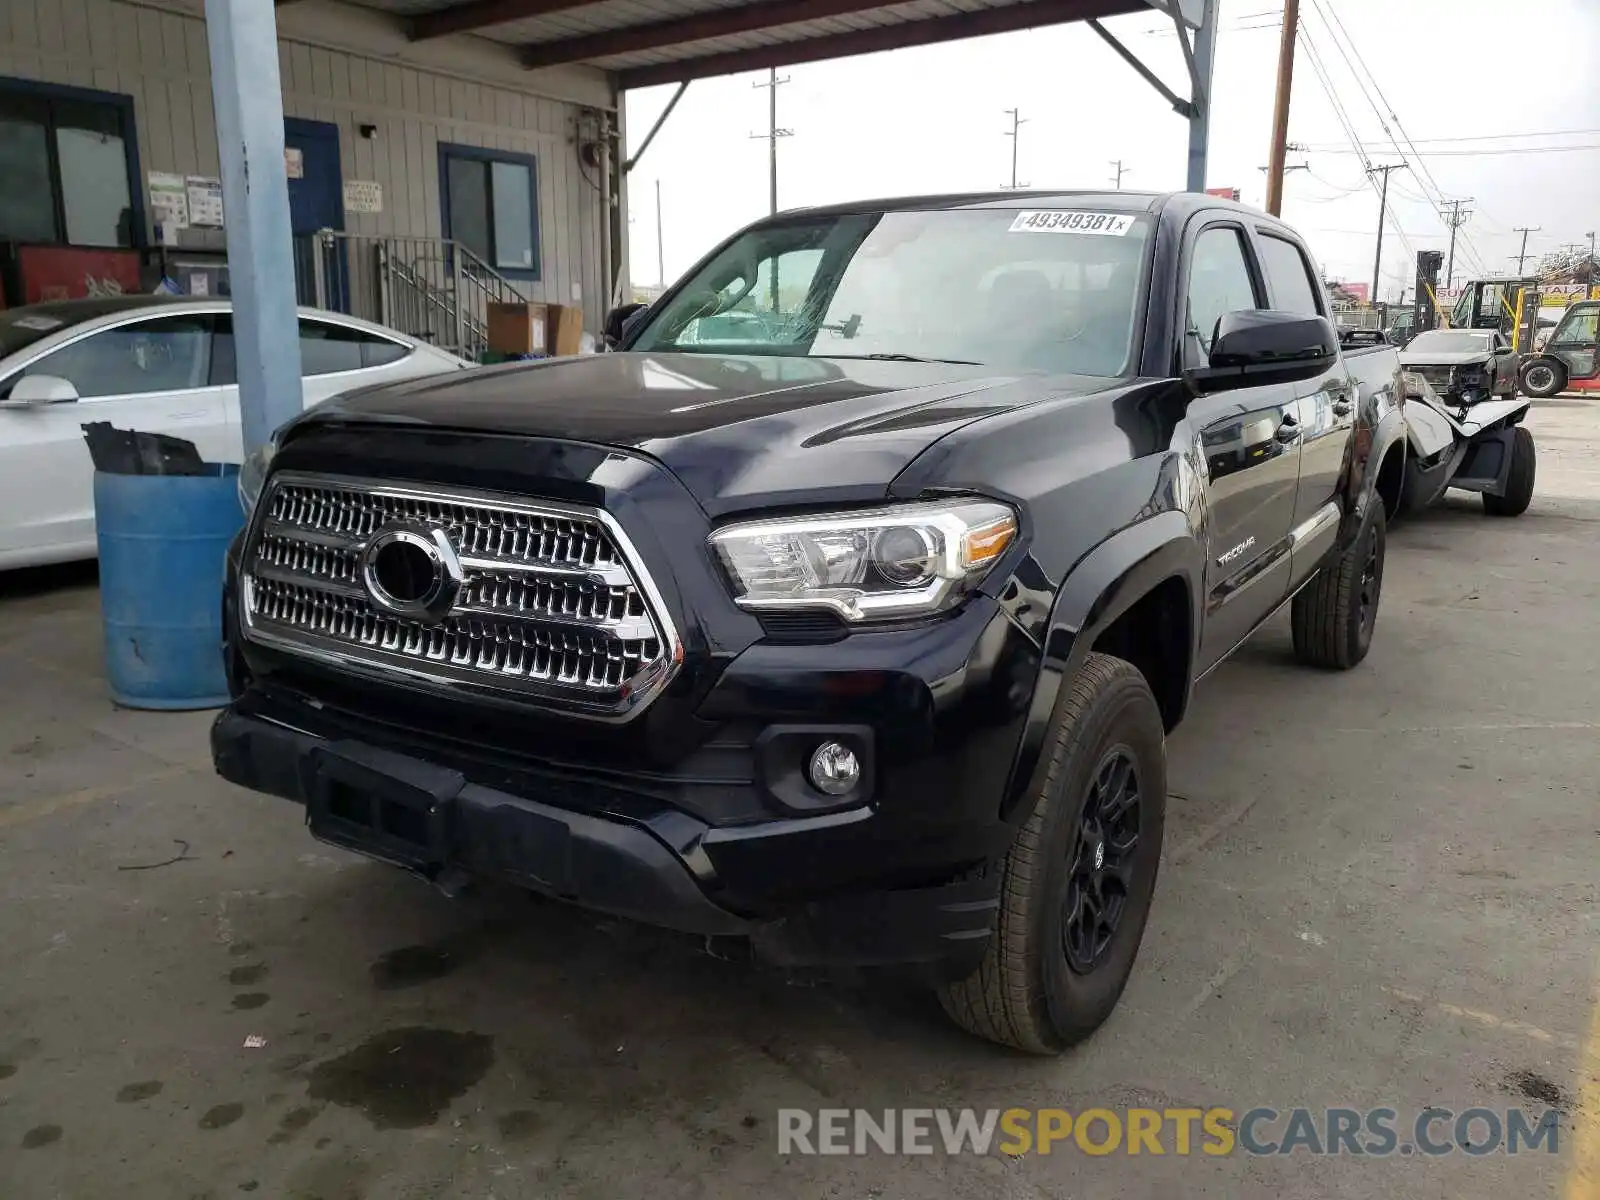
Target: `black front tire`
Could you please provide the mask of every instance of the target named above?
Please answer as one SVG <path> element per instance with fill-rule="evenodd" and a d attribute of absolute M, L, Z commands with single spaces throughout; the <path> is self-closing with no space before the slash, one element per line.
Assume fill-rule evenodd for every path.
<path fill-rule="evenodd" d="M 1381 593 L 1386 547 L 1386 522 L 1384 506 L 1375 496 L 1369 503 L 1362 528 L 1350 545 L 1322 567 L 1314 578 L 1295 595 L 1291 607 L 1291 625 L 1295 657 L 1305 665 L 1346 671 L 1366 658 L 1374 632 Z"/>
<path fill-rule="evenodd" d="M 1566 389 L 1568 378 L 1565 366 L 1555 359 L 1536 359 L 1522 366 L 1519 379 L 1520 388 L 1523 394 L 1536 398 L 1547 398 L 1555 395 Z"/>
<path fill-rule="evenodd" d="M 1092 652 L 1074 679 L 1068 680 L 1048 737 L 1046 770 L 1030 814 L 1001 864 L 1000 909 L 985 957 L 975 974 L 940 988 L 942 1006 L 959 1025 L 985 1039 L 1034 1054 L 1053 1055 L 1091 1035 L 1113 1011 L 1129 977 L 1151 906 L 1164 827 L 1166 784 L 1164 726 L 1157 704 L 1143 675 L 1127 661 Z M 1132 779 L 1133 809 L 1120 812 L 1120 824 L 1100 817 L 1116 808 L 1105 799 L 1119 778 L 1124 800 Z"/>
<path fill-rule="evenodd" d="M 1523 514 L 1530 505 L 1534 490 L 1536 470 L 1536 448 L 1531 434 L 1525 426 L 1517 425 L 1514 430 L 1511 461 L 1504 496 L 1496 496 L 1486 492 L 1481 495 L 1485 514 L 1496 516 L 1513 517 Z"/>

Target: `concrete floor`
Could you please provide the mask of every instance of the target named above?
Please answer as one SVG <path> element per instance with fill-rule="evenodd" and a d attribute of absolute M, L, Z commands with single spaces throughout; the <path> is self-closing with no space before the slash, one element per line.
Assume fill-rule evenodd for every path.
<path fill-rule="evenodd" d="M 295 807 L 225 786 L 208 769 L 205 714 L 159 715 L 113 709 L 100 681 L 96 593 L 82 572 L 0 579 L 0 1192 L 7 1198 L 132 1196 L 697 1198 L 1154 1197 L 1597 1197 L 1600 1184 L 1578 1178 L 1574 1146 L 1600 1155 L 1600 1081 L 1579 1078 L 1600 1071 L 1595 985 L 1599 867 L 1600 403 L 1565 398 L 1536 407 L 1540 494 L 1522 520 L 1484 519 L 1474 498 L 1458 497 L 1394 532 L 1377 641 L 1366 665 L 1344 676 L 1296 668 L 1281 619 L 1200 689 L 1193 716 L 1174 738 L 1167 857 L 1145 946 L 1120 1010 L 1092 1042 L 1056 1062 L 1017 1058 L 958 1034 L 926 997 L 795 987 L 651 934 L 496 889 L 453 903 L 413 879 L 311 842 Z M 1546 1108 L 1562 1109 L 1561 1153 L 1388 1159 L 1106 1156 L 779 1158 L 774 1127 L 780 1106 L 1351 1107 Z"/>

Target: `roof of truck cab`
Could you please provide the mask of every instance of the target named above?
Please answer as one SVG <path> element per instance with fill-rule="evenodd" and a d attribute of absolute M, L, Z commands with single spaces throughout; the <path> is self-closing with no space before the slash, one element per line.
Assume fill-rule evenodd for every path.
<path fill-rule="evenodd" d="M 940 194 L 869 199 L 783 211 L 768 219 L 779 221 L 790 218 L 969 208 L 1033 209 L 1047 207 L 1094 208 L 1120 212 L 1157 213 L 1171 209 L 1180 218 L 1197 209 L 1230 209 L 1257 219 L 1281 225 L 1280 220 L 1263 211 L 1220 197 L 1201 193 L 1085 190 L 1004 190 L 987 192 Z"/>

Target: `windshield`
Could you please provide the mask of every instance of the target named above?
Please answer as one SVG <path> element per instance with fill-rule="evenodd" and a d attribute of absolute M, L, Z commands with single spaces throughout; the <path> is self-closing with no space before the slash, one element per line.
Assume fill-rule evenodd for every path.
<path fill-rule="evenodd" d="M 1148 217 L 1124 213 L 985 209 L 856 214 L 797 219 L 748 231 L 726 247 L 651 315 L 629 349 L 847 358 L 883 357 L 976 363 L 1010 369 L 1111 376 L 1127 373 L 1149 234 Z"/>
<path fill-rule="evenodd" d="M 1429 331 L 1419 335 L 1410 343 L 1410 349 L 1419 352 L 1463 353 L 1482 352 L 1486 353 L 1492 349 L 1492 335 L 1465 332 Z"/>

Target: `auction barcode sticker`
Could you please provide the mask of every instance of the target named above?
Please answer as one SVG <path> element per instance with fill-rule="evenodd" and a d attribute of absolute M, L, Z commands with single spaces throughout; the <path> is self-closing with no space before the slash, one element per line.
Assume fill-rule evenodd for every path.
<path fill-rule="evenodd" d="M 1069 233 L 1120 236 L 1124 235 L 1134 226 L 1134 215 L 1102 212 L 1056 210 L 1052 211 L 1023 211 L 1018 214 L 1009 228 L 1009 232 L 1052 233 Z"/>

